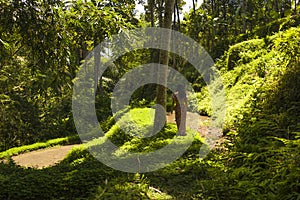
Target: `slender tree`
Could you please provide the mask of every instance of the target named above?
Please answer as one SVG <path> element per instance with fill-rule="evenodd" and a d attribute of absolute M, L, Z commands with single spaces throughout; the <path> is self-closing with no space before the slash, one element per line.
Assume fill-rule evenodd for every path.
<path fill-rule="evenodd" d="M 156 98 L 157 96 L 157 101 L 156 103 L 160 105 L 165 109 L 164 111 L 164 115 L 160 115 L 160 112 L 158 112 L 158 108 L 157 110 L 156 108 L 154 125 L 157 126 L 155 125 L 161 124 L 161 121 L 165 121 L 166 99 L 167 101 L 167 91 L 166 87 L 162 85 L 158 85 L 157 88 L 157 93 Z M 175 0 L 167 0 L 165 3 L 165 11 L 164 15 L 163 28 L 171 29 L 172 23 L 172 16 L 174 8 L 175 2 Z M 169 59 L 169 55 L 168 51 L 161 50 L 159 56 L 160 64 L 164 65 L 168 65 Z M 158 72 L 158 79 L 163 83 L 167 83 L 167 71 L 164 69 L 159 69 Z M 170 46 L 170 39 L 171 35 L 167 35 L 167 45 Z"/>

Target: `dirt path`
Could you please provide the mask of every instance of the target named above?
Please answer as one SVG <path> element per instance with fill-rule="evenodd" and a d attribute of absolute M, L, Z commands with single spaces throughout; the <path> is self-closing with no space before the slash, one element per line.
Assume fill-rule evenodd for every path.
<path fill-rule="evenodd" d="M 50 148 L 42 149 L 14 156 L 12 158 L 16 163 L 18 165 L 26 167 L 32 167 L 40 169 L 46 167 L 48 167 L 54 165 L 58 163 L 65 158 L 68 152 L 74 147 L 80 146 L 77 143 L 76 145 L 58 146 Z"/>
<path fill-rule="evenodd" d="M 206 116 L 200 116 L 199 114 L 195 113 L 188 112 L 187 115 L 187 126 L 193 129 L 198 131 L 202 137 L 208 134 L 208 130 L 209 126 L 210 118 Z M 175 120 L 175 116 L 174 112 L 173 114 L 168 113 L 167 116 L 167 122 L 170 123 L 176 123 Z"/>
<path fill-rule="evenodd" d="M 209 123 L 210 125 L 210 117 L 204 116 L 198 115 L 200 114 L 188 112 L 187 114 L 187 118 L 186 123 L 187 127 L 191 128 L 199 133 L 202 138 L 205 138 L 206 142 L 210 145 L 211 148 L 219 148 L 221 143 L 225 140 L 222 136 L 222 130 L 217 128 L 210 128 Z M 176 123 L 175 120 L 175 116 L 174 112 L 173 114 L 168 113 L 167 116 L 167 122 L 170 123 Z"/>
<path fill-rule="evenodd" d="M 80 146 L 78 144 L 76 145 L 58 146 L 50 148 L 42 149 L 14 156 L 12 158 L 18 165 L 26 167 L 32 167 L 40 169 L 46 167 L 52 166 L 58 163 L 65 158 L 68 152 L 74 147 Z M 187 116 L 187 126 L 193 128 L 193 129 L 198 131 L 202 137 L 205 137 L 208 133 L 209 135 L 209 117 L 203 116 L 199 116 L 198 114 L 194 113 L 188 113 Z M 174 112 L 173 114 L 168 113 L 167 118 L 167 122 L 170 123 L 175 123 L 175 116 Z"/>

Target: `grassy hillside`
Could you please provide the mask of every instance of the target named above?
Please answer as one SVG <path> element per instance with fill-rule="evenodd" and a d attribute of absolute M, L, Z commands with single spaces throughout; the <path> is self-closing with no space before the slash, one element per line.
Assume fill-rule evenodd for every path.
<path fill-rule="evenodd" d="M 227 94 L 227 105 L 226 128 L 235 130 L 237 132 L 229 132 L 228 136 L 232 138 L 233 144 L 229 154 L 223 158 L 227 163 L 228 170 L 225 177 L 221 178 L 223 182 L 217 181 L 219 189 L 215 191 L 218 195 L 223 194 L 220 190 L 228 189 L 225 196 L 235 200 L 242 196 L 247 199 L 300 199 L 300 156 L 300 88 L 300 28 L 292 28 L 266 38 L 247 41 L 232 46 L 222 59 L 218 61 L 217 66 L 221 71 Z M 199 105 L 199 109 L 210 114 L 210 108 L 202 105 L 209 105 L 209 98 L 205 89 L 198 95 L 202 97 Z"/>
<path fill-rule="evenodd" d="M 262 39 L 254 39 L 233 45 L 226 53 L 216 64 L 221 72 L 227 95 L 227 113 L 226 124 L 229 128 L 236 127 L 239 122 L 243 121 L 243 118 L 248 114 L 252 114 L 254 108 L 260 109 L 263 103 L 271 96 L 272 96 L 278 87 L 281 87 L 283 79 L 288 79 L 287 74 L 290 73 L 298 68 L 299 54 L 299 32 L 300 28 L 292 28 L 284 32 L 281 32 L 269 37 Z M 201 99 L 198 106 L 199 112 L 210 114 L 209 100 L 210 101 L 206 87 L 198 95 Z M 294 82 L 293 89 L 297 90 L 297 82 Z M 295 95 L 290 90 L 290 95 Z M 284 103 L 289 103 L 286 100 Z M 284 102 L 278 102 L 279 104 Z"/>

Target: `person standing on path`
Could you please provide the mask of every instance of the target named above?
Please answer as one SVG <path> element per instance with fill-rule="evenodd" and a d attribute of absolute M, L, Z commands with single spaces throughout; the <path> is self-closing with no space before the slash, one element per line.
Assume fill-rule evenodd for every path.
<path fill-rule="evenodd" d="M 172 114 L 174 109 L 175 111 L 175 119 L 178 131 L 178 135 L 185 136 L 186 134 L 186 124 L 187 106 L 187 96 L 186 94 L 184 85 L 180 85 L 182 84 L 178 85 L 177 90 L 172 96 L 172 103 L 171 112 Z"/>

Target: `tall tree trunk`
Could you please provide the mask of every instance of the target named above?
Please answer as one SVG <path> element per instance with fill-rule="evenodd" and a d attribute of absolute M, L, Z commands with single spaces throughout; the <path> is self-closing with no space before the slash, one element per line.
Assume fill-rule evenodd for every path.
<path fill-rule="evenodd" d="M 150 17 L 151 27 L 155 27 L 155 0 L 148 0 L 149 4 Z M 151 49 L 151 63 L 158 63 L 159 61 L 159 49 Z M 152 77 L 152 80 L 155 82 L 157 78 L 155 69 L 153 69 L 151 73 Z M 151 85 L 149 86 L 145 86 L 146 89 L 152 91 L 156 91 L 156 87 L 155 85 Z M 158 12 L 162 17 L 162 13 L 160 11 Z M 160 6 L 160 2 L 159 5 L 159 11 L 161 9 Z M 152 97 L 154 98 L 154 94 Z M 158 17 L 159 19 L 161 18 L 159 17 Z M 158 22 L 161 23 L 163 22 Z M 154 39 L 156 39 L 155 37 Z M 153 98 L 152 100 L 154 100 Z"/>
<path fill-rule="evenodd" d="M 193 6 L 194 15 L 196 13 L 196 9 L 195 0 L 192 0 Z"/>
<path fill-rule="evenodd" d="M 97 40 L 98 39 L 94 39 L 94 92 L 96 95 L 98 88 L 98 80 L 99 76 L 98 73 L 99 75 L 100 59 L 100 53 L 98 48 L 96 48 L 97 44 Z M 96 38 L 96 36 L 94 37 Z"/>
<path fill-rule="evenodd" d="M 177 17 L 178 29 L 176 30 L 180 31 L 181 29 L 180 19 L 180 15 L 178 3 L 178 0 L 176 0 L 176 4 L 175 5 L 177 13 Z"/>
<path fill-rule="evenodd" d="M 150 19 L 151 23 L 151 27 L 154 27 L 155 25 L 154 10 L 155 5 L 155 1 L 153 0 L 149 0 L 148 3 L 149 3 Z M 158 61 L 157 56 L 158 58 L 157 54 L 158 56 L 158 50 L 154 49 L 151 49 L 151 61 L 152 63 L 156 63 Z M 153 72 L 152 74 L 154 74 Z"/>
<path fill-rule="evenodd" d="M 151 27 L 154 27 L 155 26 L 154 11 L 155 1 L 153 0 L 149 0 L 149 7 L 150 13 Z"/>
<path fill-rule="evenodd" d="M 99 77 L 100 69 L 101 57 L 101 53 L 99 48 L 97 48 L 98 45 L 100 41 L 102 41 L 101 37 L 100 39 L 99 39 L 96 32 L 94 39 L 94 91 L 96 96 L 96 94 L 100 94 L 102 93 L 103 81 L 102 76 Z"/>
<path fill-rule="evenodd" d="M 159 27 L 163 27 L 164 26 L 163 23 L 163 17 L 164 7 L 163 9 L 164 1 L 166 0 L 160 0 L 158 4 L 158 15 L 159 23 Z"/>
<path fill-rule="evenodd" d="M 275 0 L 274 4 L 274 8 L 277 13 L 278 13 L 279 16 L 280 14 L 280 8 L 278 0 Z M 270 11 L 271 11 L 271 10 L 270 9 Z"/>
<path fill-rule="evenodd" d="M 246 33 L 247 27 L 246 19 L 247 13 L 247 2 L 248 1 L 244 0 L 242 2 L 242 10 L 243 14 L 242 12 L 243 24 L 243 31 L 242 29 L 243 33 Z M 244 13 L 244 17 L 243 15 Z"/>
<path fill-rule="evenodd" d="M 166 119 L 166 109 L 167 93 L 167 89 L 166 87 L 162 85 L 158 85 L 157 87 L 157 91 L 156 98 L 157 98 L 156 103 L 160 105 L 164 108 L 163 113 L 159 112 L 160 110 L 161 109 L 157 108 L 155 114 L 154 127 L 160 127 L 160 126 Z M 172 16 L 174 8 L 175 0 L 166 0 L 165 5 L 165 11 L 164 15 L 163 28 L 171 29 L 172 21 Z M 168 65 L 169 58 L 169 54 L 168 51 L 160 50 L 159 58 L 160 62 L 160 64 L 164 65 Z M 167 71 L 164 69 L 160 69 L 159 67 L 158 72 L 158 80 L 166 85 L 167 81 Z M 170 46 L 170 39 L 171 35 L 167 35 L 167 45 Z"/>

